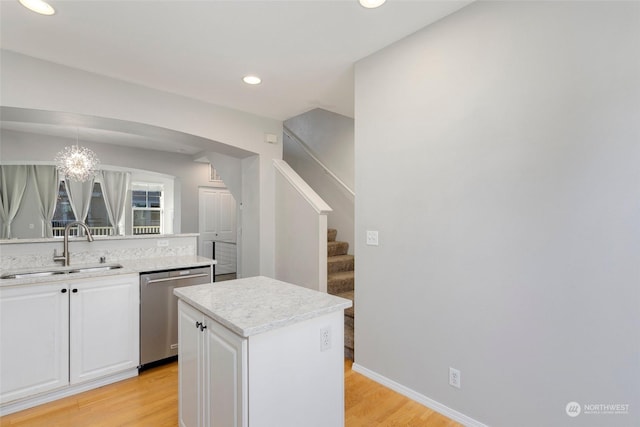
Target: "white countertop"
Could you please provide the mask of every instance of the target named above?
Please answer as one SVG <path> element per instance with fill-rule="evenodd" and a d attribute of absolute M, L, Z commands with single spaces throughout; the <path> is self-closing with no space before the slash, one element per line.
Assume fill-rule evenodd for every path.
<path fill-rule="evenodd" d="M 178 256 L 120 260 L 115 263 L 122 265 L 122 268 L 103 271 L 82 273 L 64 274 L 42 277 L 35 277 L 15 279 L 0 279 L 0 287 L 25 285 L 43 283 L 47 283 L 106 276 L 128 274 L 166 270 L 181 268 L 215 265 L 217 261 L 208 258 L 192 255 L 194 256 Z M 60 266 L 13 270 L 2 270 L 2 274 L 47 270 L 62 270 L 75 269 L 92 266 L 102 266 L 94 263 L 90 265 L 82 264 L 75 264 L 65 267 Z M 114 264 L 113 263 L 101 264 L 104 265 Z"/>
<path fill-rule="evenodd" d="M 208 284 L 183 287 L 174 289 L 174 294 L 203 313 L 242 337 L 247 337 L 325 314 L 351 307 L 352 302 L 346 299 L 262 276 L 253 277 Z"/>
<path fill-rule="evenodd" d="M 97 235 L 93 236 L 95 241 L 126 240 L 160 239 L 167 239 L 189 237 L 198 237 L 200 233 L 182 233 L 178 234 L 160 234 L 138 235 L 121 235 L 105 236 Z M 0 245 L 15 244 L 46 243 L 61 243 L 64 239 L 61 237 L 54 237 L 50 238 L 36 238 L 4 239 L 0 239 Z M 77 241 L 82 241 L 86 240 L 85 237 L 72 236 L 68 237 L 70 242 Z"/>

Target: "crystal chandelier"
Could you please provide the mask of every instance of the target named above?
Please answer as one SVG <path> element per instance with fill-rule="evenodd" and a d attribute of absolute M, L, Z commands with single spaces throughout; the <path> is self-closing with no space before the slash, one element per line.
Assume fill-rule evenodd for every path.
<path fill-rule="evenodd" d="M 80 147 L 76 142 L 76 145 L 66 147 L 58 153 L 55 159 L 56 166 L 59 172 L 63 174 L 68 179 L 75 181 L 82 182 L 86 181 L 95 176 L 100 162 L 96 154 L 91 150 L 84 147 Z"/>

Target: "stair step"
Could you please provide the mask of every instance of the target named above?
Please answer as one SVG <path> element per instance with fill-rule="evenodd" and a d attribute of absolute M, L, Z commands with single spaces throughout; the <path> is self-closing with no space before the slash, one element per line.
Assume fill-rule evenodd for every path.
<path fill-rule="evenodd" d="M 354 255 L 338 255 L 329 257 L 328 258 L 328 274 L 347 271 L 354 271 Z"/>
<path fill-rule="evenodd" d="M 351 307 L 345 310 L 344 321 L 344 353 L 346 358 L 353 360 L 354 346 L 354 306 Z M 354 299 L 354 291 L 348 291 L 337 295 L 343 298 L 350 299 L 352 302 Z"/>
<path fill-rule="evenodd" d="M 346 347 L 344 349 L 344 358 L 349 360 L 354 361 L 354 350 Z"/>
<path fill-rule="evenodd" d="M 348 253 L 349 243 L 347 242 L 335 241 L 331 241 L 327 243 L 328 255 L 330 257 L 340 255 L 345 255 Z"/>
<path fill-rule="evenodd" d="M 355 260 L 353 255 L 348 255 L 349 244 L 346 242 L 336 241 L 337 229 L 328 229 L 327 234 L 328 241 L 327 246 L 328 259 L 327 260 L 327 293 L 335 295 L 354 301 L 354 276 Z M 354 322 L 355 308 L 352 303 L 352 306 L 344 311 L 344 358 L 354 360 Z"/>
<path fill-rule="evenodd" d="M 351 291 L 347 291 L 342 293 L 336 294 L 338 296 L 347 299 L 351 300 L 353 303 L 351 307 L 345 310 L 344 315 L 345 313 L 345 319 L 348 318 L 354 319 L 355 304 L 354 297 L 354 292 L 352 289 Z M 353 320 L 351 323 L 351 327 L 353 327 Z"/>
<path fill-rule="evenodd" d="M 344 347 L 353 350 L 354 348 L 354 332 L 353 323 L 354 319 L 349 317 L 345 317 L 344 338 Z"/>
<path fill-rule="evenodd" d="M 328 275 L 327 286 L 327 293 L 335 295 L 354 290 L 354 271 L 347 271 L 345 272 L 339 272 Z"/>

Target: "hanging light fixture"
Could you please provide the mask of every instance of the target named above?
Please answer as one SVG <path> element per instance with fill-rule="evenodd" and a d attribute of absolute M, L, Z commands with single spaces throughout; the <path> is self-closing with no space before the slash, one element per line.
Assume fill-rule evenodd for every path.
<path fill-rule="evenodd" d="M 76 144 L 71 146 L 66 147 L 56 155 L 55 161 L 58 171 L 63 174 L 65 177 L 74 181 L 84 182 L 95 176 L 99 166 L 99 160 L 96 154 L 91 150 L 85 147 L 78 146 L 78 135 L 76 135 Z"/>

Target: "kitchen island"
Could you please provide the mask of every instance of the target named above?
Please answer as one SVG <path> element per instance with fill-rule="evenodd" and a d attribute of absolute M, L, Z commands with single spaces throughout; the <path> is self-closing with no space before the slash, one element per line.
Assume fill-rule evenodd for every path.
<path fill-rule="evenodd" d="M 179 420 L 181 426 L 192 427 L 205 425 L 246 426 L 256 427 L 265 426 L 293 427 L 304 426 L 332 427 L 344 425 L 344 405 L 343 310 L 351 306 L 352 301 L 261 276 L 174 289 L 179 299 Z"/>

